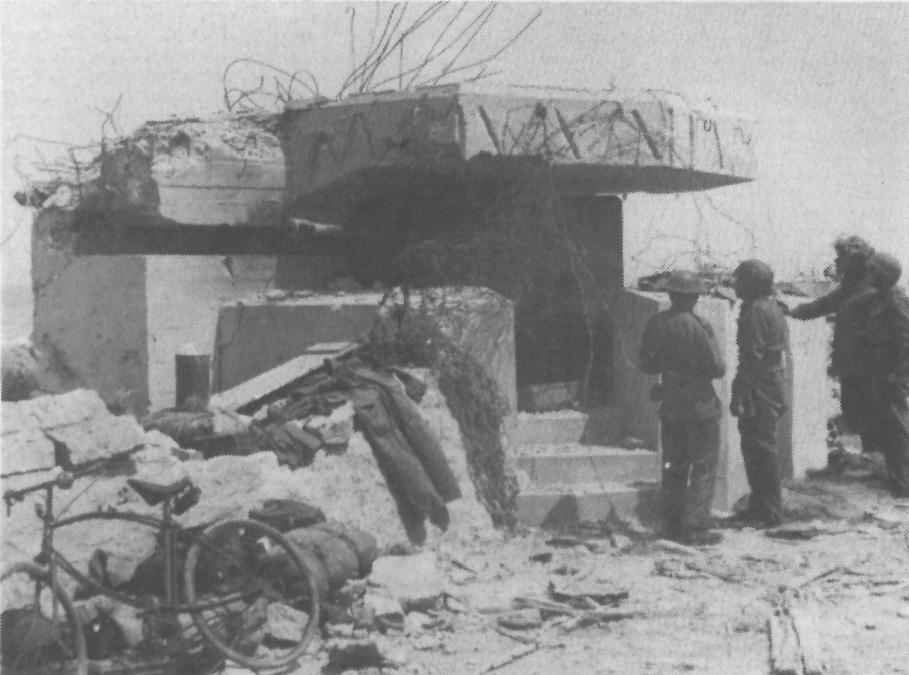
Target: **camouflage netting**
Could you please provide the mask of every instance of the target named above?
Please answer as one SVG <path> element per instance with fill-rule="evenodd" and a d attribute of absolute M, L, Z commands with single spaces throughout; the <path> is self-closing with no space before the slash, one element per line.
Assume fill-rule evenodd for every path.
<path fill-rule="evenodd" d="M 488 512 L 495 526 L 511 529 L 516 525 L 515 504 L 517 485 L 515 478 L 507 472 L 505 450 L 502 439 L 504 419 L 508 411 L 508 406 L 496 382 L 473 357 L 457 346 L 442 332 L 438 320 L 433 317 L 423 303 L 415 307 L 406 293 L 403 300 L 388 308 L 387 316 L 377 321 L 366 345 L 367 354 L 380 365 L 431 368 L 438 374 L 439 387 L 460 430 L 467 458 L 468 470 L 479 500 Z"/>

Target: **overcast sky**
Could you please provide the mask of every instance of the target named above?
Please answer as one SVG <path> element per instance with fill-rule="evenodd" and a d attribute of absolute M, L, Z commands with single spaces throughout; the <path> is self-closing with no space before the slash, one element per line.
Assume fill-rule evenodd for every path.
<path fill-rule="evenodd" d="M 625 222 L 632 274 L 645 272 L 688 245 L 673 237 L 693 238 L 723 259 L 749 253 L 742 225 L 756 232 L 757 253 L 787 275 L 799 270 L 818 270 L 828 262 L 830 241 L 840 233 L 858 233 L 909 262 L 909 4 L 759 4 L 509 3 L 501 6 L 477 55 L 542 9 L 543 15 L 517 45 L 499 59 L 497 82 L 603 88 L 613 81 L 624 88 L 658 87 L 713 100 L 719 108 L 744 113 L 760 121 L 757 182 L 693 196 L 631 196 L 626 203 Z M 122 94 L 119 121 L 129 131 L 145 120 L 173 115 L 207 115 L 222 110 L 221 72 L 237 56 L 256 57 L 290 70 L 305 66 L 315 73 L 324 92 L 333 92 L 350 67 L 349 3 L 222 3 L 182 2 L 50 3 L 2 2 L 3 181 L 2 250 L 3 282 L 27 280 L 28 226 L 13 231 L 24 215 L 9 196 L 18 184 L 12 165 L 15 135 L 26 134 L 83 143 L 98 139 L 102 117 L 97 108 L 109 109 Z M 363 45 L 374 4 L 355 4 L 362 29 L 356 43 Z M 426 50 L 426 44 L 411 46 L 415 54 Z"/>

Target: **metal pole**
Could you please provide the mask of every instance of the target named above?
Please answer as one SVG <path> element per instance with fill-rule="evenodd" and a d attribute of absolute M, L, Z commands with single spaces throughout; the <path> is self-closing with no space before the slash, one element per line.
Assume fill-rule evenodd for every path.
<path fill-rule="evenodd" d="M 210 394 L 210 355 L 204 354 L 176 354 L 175 359 L 176 393 L 176 407 L 181 410 L 203 410 L 207 408 Z"/>

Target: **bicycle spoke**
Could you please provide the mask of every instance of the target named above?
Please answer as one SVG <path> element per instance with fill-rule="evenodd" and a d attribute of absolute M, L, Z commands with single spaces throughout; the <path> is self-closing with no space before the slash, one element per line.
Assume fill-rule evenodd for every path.
<path fill-rule="evenodd" d="M 318 614 L 318 601 L 311 575 L 295 548 L 281 535 L 265 525 L 248 521 L 230 521 L 214 525 L 190 551 L 186 566 L 187 597 L 191 606 L 210 606 L 194 614 L 197 626 L 227 657 L 243 665 L 258 669 L 272 669 L 290 664 L 300 656 L 314 633 Z"/>

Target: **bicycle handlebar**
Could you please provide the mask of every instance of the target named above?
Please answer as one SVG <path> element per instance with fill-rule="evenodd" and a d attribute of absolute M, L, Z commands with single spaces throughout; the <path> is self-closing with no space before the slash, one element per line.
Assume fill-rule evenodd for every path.
<path fill-rule="evenodd" d="M 27 487 L 14 490 L 8 490 L 3 493 L 3 500 L 9 504 L 22 500 L 27 495 L 31 493 L 55 487 L 59 487 L 62 489 L 69 489 L 73 484 L 75 480 L 75 474 L 56 467 L 60 471 L 53 479 L 46 481 Z"/>
<path fill-rule="evenodd" d="M 108 457 L 90 461 L 75 467 L 70 471 L 57 467 L 58 473 L 53 479 L 27 487 L 3 492 L 3 499 L 8 506 L 15 502 L 21 501 L 25 496 L 31 493 L 56 487 L 63 489 L 69 489 L 73 484 L 76 478 L 87 474 L 114 461 L 127 457 L 144 448 L 144 444 L 139 444 L 123 452 Z"/>

